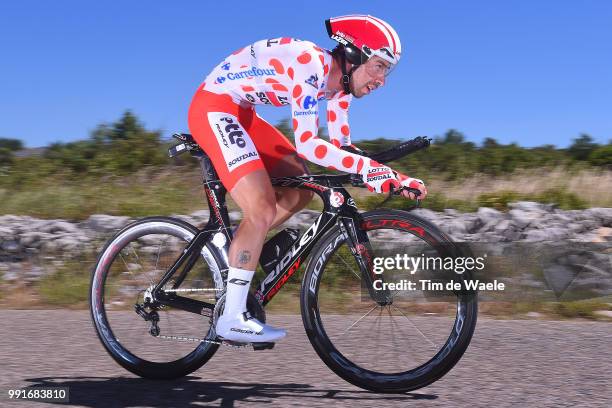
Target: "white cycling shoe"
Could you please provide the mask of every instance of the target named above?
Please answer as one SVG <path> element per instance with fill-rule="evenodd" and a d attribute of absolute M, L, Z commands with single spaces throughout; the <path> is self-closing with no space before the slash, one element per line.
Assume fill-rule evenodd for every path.
<path fill-rule="evenodd" d="M 251 316 L 249 312 L 245 312 L 234 316 L 221 315 L 218 320 L 216 326 L 216 334 L 223 339 L 243 343 L 259 343 L 268 342 L 273 343 L 285 337 L 287 332 L 282 329 L 277 329 L 261 322 L 257 319 Z"/>
<path fill-rule="evenodd" d="M 219 316 L 216 325 L 216 334 L 225 340 L 243 343 L 273 343 L 281 339 L 286 336 L 286 331 L 265 324 L 253 317 L 247 312 L 246 303 L 250 285 L 254 272 L 233 267 L 229 268 L 223 313 Z"/>

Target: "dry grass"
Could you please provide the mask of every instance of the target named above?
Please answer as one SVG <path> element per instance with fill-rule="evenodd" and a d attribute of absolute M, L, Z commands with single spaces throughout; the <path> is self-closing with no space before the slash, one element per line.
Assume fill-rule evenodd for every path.
<path fill-rule="evenodd" d="M 480 194 L 501 191 L 515 191 L 520 193 L 535 194 L 554 188 L 559 188 L 574 193 L 586 202 L 589 207 L 612 207 L 612 195 L 609 190 L 612 185 L 612 171 L 588 169 L 579 171 L 573 174 L 562 168 L 521 170 L 506 177 L 492 177 L 484 175 L 476 175 L 461 181 L 448 181 L 441 178 L 433 178 L 426 181 L 430 192 L 442 193 L 448 198 L 469 201 Z"/>

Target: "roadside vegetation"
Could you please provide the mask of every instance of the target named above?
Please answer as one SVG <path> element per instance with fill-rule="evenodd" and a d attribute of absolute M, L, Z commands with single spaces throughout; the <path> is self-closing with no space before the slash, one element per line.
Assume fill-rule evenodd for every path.
<path fill-rule="evenodd" d="M 0 214 L 27 215 L 44 218 L 84 219 L 96 213 L 137 217 L 156 214 L 188 213 L 205 208 L 197 161 L 185 155 L 175 159 L 168 159 L 166 152 L 172 141 L 163 140 L 161 132 L 147 130 L 133 113 L 127 111 L 115 123 L 99 125 L 87 139 L 66 143 L 54 143 L 42 149 L 24 149 L 21 141 L 14 139 L 0 139 Z M 599 145 L 587 134 L 580 135 L 568 149 L 561 149 L 550 145 L 526 149 L 515 144 L 503 145 L 491 138 L 485 139 L 481 145 L 466 141 L 464 135 L 455 130 L 450 130 L 442 136 L 436 137 L 431 147 L 392 164 L 395 169 L 425 180 L 431 194 L 423 206 L 438 211 L 448 208 L 464 211 L 475 211 L 480 205 L 505 210 L 510 201 L 527 200 L 558 204 L 562 209 L 579 209 L 596 206 L 612 206 L 612 197 L 604 186 L 612 186 L 612 143 Z M 393 146 L 398 140 L 380 139 L 356 142 L 366 152 L 380 151 Z M 354 189 L 355 197 L 364 209 L 375 207 L 385 197 L 373 195 L 362 189 Z M 276 124 L 280 130 L 292 138 L 288 120 Z M 401 208 L 412 204 L 398 198 L 389 204 Z M 322 168 L 312 165 L 312 172 L 321 172 Z M 318 201 L 314 201 L 310 208 L 320 208 Z"/>

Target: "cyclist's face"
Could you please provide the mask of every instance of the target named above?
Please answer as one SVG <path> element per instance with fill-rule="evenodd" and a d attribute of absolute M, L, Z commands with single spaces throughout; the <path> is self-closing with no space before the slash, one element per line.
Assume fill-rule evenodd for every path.
<path fill-rule="evenodd" d="M 355 97 L 359 98 L 384 85 L 386 77 L 391 68 L 390 64 L 388 62 L 377 56 L 372 56 L 366 63 L 361 65 L 353 72 L 351 84 L 352 88 L 352 92 Z"/>

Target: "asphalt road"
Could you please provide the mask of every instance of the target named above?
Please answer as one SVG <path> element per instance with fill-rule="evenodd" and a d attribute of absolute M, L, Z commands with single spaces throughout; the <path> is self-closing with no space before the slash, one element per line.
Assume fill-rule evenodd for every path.
<path fill-rule="evenodd" d="M 203 368 L 184 379 L 164 382 L 140 379 L 121 368 L 106 353 L 96 336 L 86 311 L 17 311 L 1 310 L 0 381 L 0 406 L 47 407 L 54 404 L 8 401 L 7 389 L 37 385 L 70 386 L 70 405 L 82 407 L 285 406 L 345 406 L 349 407 L 408 406 L 413 407 L 516 406 L 559 407 L 568 406 L 612 407 L 612 324 L 603 322 L 568 321 L 498 320 L 480 319 L 470 347 L 458 365 L 441 380 L 425 388 L 403 395 L 384 395 L 367 392 L 345 382 L 328 369 L 318 358 L 305 335 L 299 316 L 269 316 L 269 322 L 289 329 L 289 337 L 269 351 L 238 351 L 223 346 Z"/>

